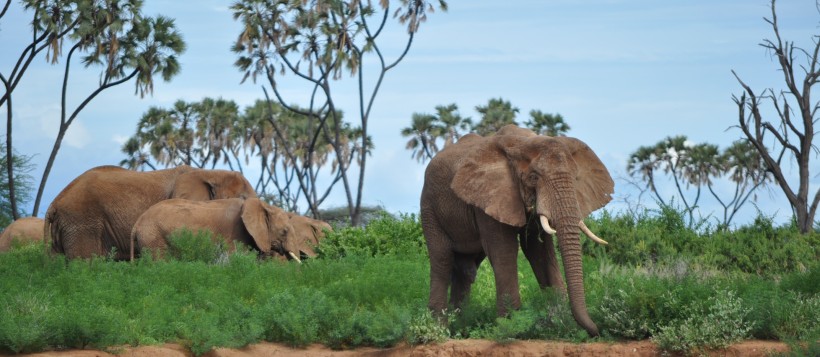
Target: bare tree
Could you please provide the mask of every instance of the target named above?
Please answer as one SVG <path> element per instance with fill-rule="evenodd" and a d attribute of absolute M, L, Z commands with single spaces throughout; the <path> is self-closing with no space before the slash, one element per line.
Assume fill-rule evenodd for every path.
<path fill-rule="evenodd" d="M 812 232 L 814 219 L 820 199 L 820 189 L 812 194 L 810 186 L 811 169 L 810 164 L 812 154 L 817 154 L 817 149 L 813 144 L 817 111 L 820 107 L 820 103 L 811 100 L 811 90 L 820 77 L 818 62 L 820 50 L 820 36 L 813 35 L 814 48 L 808 51 L 796 46 L 794 42 L 782 39 L 779 29 L 774 0 L 771 3 L 771 18 L 763 18 L 772 28 L 774 39 L 764 39 L 760 45 L 775 56 L 787 88 L 779 91 L 767 87 L 759 95 L 732 70 L 733 74 L 743 88 L 743 92 L 739 97 L 733 94 L 733 99 L 738 108 L 738 127 L 758 152 L 775 181 L 784 193 L 791 206 L 800 232 L 807 233 Z M 770 103 L 777 115 L 774 121 L 765 120 L 760 107 L 765 103 Z M 798 170 L 797 182 L 790 181 L 783 169 L 792 165 L 796 166 Z"/>
<path fill-rule="evenodd" d="M 415 34 L 434 7 L 425 0 L 401 0 L 396 11 L 391 10 L 389 1 L 370 2 L 361 0 L 339 1 L 322 0 L 300 1 L 239 0 L 231 6 L 235 18 L 241 21 L 244 27 L 237 40 L 233 50 L 240 55 L 235 65 L 245 74 L 244 79 L 264 76 L 277 101 L 287 109 L 301 114 L 318 124 L 308 149 L 313 150 L 319 137 L 323 137 L 332 147 L 336 157 L 335 161 L 345 191 L 351 223 L 358 226 L 360 221 L 367 152 L 372 146 L 368 132 L 368 125 L 375 98 L 387 72 L 403 60 L 411 47 Z M 332 93 L 334 81 L 342 78 L 345 72 L 356 78 L 358 85 L 358 125 L 354 127 L 342 122 L 341 113 Z M 377 41 L 386 25 L 391 13 L 407 28 L 407 37 L 404 48 L 391 63 L 386 59 Z M 311 85 L 309 103 L 302 109 L 292 106 L 279 90 L 280 78 L 286 73 L 291 73 Z M 375 81 L 365 83 L 365 55 L 373 55 L 377 61 L 375 71 L 368 70 L 367 74 L 376 73 Z M 284 147 L 288 160 L 296 161 L 292 148 Z M 300 186 L 307 196 L 306 178 L 299 176 Z M 355 142 L 344 135 L 344 129 L 358 136 Z M 350 172 L 353 161 L 358 165 L 358 174 Z M 439 7 L 446 10 L 446 2 L 438 0 Z M 314 214 L 318 214 L 318 207 L 309 207 Z M 283 130 L 275 130 L 280 137 Z M 305 165 L 312 166 L 310 159 Z"/>

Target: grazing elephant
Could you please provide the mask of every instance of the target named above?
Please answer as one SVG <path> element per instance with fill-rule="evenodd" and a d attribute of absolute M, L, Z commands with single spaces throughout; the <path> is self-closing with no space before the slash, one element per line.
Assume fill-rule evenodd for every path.
<path fill-rule="evenodd" d="M 142 214 L 134 225 L 131 235 L 132 243 L 142 249 L 149 249 L 161 257 L 168 246 L 168 236 L 184 227 L 193 231 L 206 229 L 230 242 L 240 242 L 251 247 L 265 256 L 278 257 L 300 261 L 299 256 L 303 252 L 293 228 L 290 224 L 288 216 L 282 209 L 268 204 L 257 198 L 240 199 L 234 198 L 208 201 L 194 201 L 182 199 L 164 200 L 154 205 Z M 233 250 L 233 245 L 229 245 L 229 249 Z"/>
<path fill-rule="evenodd" d="M 583 283 L 581 250 L 579 230 L 603 243 L 583 225 L 583 218 L 610 201 L 614 183 L 604 165 L 586 144 L 575 138 L 541 136 L 525 129 L 510 126 L 502 128 L 495 136 L 485 138 L 471 133 L 439 152 L 427 166 L 421 198 L 421 218 L 431 266 L 429 308 L 438 313 L 447 307 L 447 293 L 450 286 L 450 303 L 458 308 L 468 295 L 479 265 L 485 257 L 489 258 L 495 277 L 498 314 L 506 315 L 508 306 L 516 310 L 520 305 L 517 259 L 519 244 L 530 264 L 541 287 L 552 286 L 562 291 L 566 291 L 559 271 L 551 234 L 556 233 L 563 262 L 572 314 L 580 326 L 592 336 L 598 336 L 598 329 L 587 313 Z"/>
<path fill-rule="evenodd" d="M 146 172 L 136 172 L 113 166 L 103 166 L 90 169 L 72 181 L 54 200 L 48 208 L 45 219 L 45 233 L 50 236 L 53 252 L 65 254 L 67 258 L 89 258 L 95 255 L 105 256 L 115 249 L 115 260 L 129 260 L 130 236 L 133 225 L 142 213 L 157 202 L 172 198 L 181 198 L 200 201 L 227 198 L 244 198 L 257 197 L 249 182 L 239 173 L 223 170 L 210 170 L 198 169 L 183 165 L 175 168 Z"/>
<path fill-rule="evenodd" d="M 324 237 L 326 231 L 332 231 L 332 227 L 327 223 L 323 221 L 291 213 L 287 213 L 291 224 L 298 238 L 297 240 L 299 243 L 300 251 L 310 257 L 316 256 L 314 248 L 319 245 L 319 241 Z"/>
<path fill-rule="evenodd" d="M 41 241 L 44 235 L 44 220 L 36 217 L 25 217 L 16 220 L 9 225 L 0 235 L 0 252 L 5 252 L 11 249 L 12 241 L 16 240 L 20 242 Z"/>

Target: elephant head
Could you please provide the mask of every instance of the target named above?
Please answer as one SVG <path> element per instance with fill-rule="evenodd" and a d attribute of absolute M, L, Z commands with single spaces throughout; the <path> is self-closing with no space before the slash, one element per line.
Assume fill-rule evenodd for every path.
<path fill-rule="evenodd" d="M 551 234 L 556 232 L 565 272 L 565 276 L 572 313 L 576 321 L 592 336 L 598 335 L 597 327 L 589 317 L 586 306 L 583 282 L 581 247 L 579 239 L 581 229 L 585 229 L 582 220 L 593 211 L 602 207 L 611 200 L 614 183 L 605 167 L 589 146 L 575 138 L 541 136 L 524 129 L 511 126 L 503 128 L 497 135 L 473 143 L 473 150 L 458 164 L 450 187 L 460 199 L 479 208 L 496 220 L 511 226 L 522 227 L 528 224 L 528 218 L 537 216 L 544 230 Z M 556 229 L 551 228 L 550 221 Z"/>
<path fill-rule="evenodd" d="M 299 252 L 309 257 L 315 257 L 316 255 L 314 248 L 318 246 L 321 239 L 325 236 L 325 232 L 332 231 L 332 227 L 326 222 L 303 216 L 292 213 L 288 213 L 289 220 L 295 232 Z"/>
<path fill-rule="evenodd" d="M 291 258 L 297 261 L 301 261 L 299 257 L 301 249 L 296 233 L 289 221 L 288 214 L 280 208 L 268 204 L 257 198 L 249 198 L 244 201 L 241 215 L 241 219 L 245 227 L 252 239 L 256 247 L 266 256 L 279 255 L 285 258 Z"/>

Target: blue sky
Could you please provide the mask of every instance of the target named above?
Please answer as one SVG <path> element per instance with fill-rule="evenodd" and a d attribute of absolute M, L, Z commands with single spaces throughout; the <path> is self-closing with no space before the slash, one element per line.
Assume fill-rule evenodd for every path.
<path fill-rule="evenodd" d="M 782 77 L 770 55 L 757 44 L 773 35 L 763 17 L 771 16 L 768 0 L 692 1 L 602 0 L 588 1 L 518 1 L 499 7 L 497 1 L 476 1 L 450 1 L 450 11 L 431 14 L 419 32 L 407 58 L 386 76 L 373 110 L 370 129 L 376 149 L 368 162 L 364 203 L 383 205 L 392 212 L 417 212 L 425 165 L 412 160 L 399 131 L 409 125 L 413 112 L 433 112 L 435 105 L 457 103 L 462 115 L 478 119 L 474 106 L 487 104 L 488 99 L 502 97 L 520 109 L 518 123 L 525 122 L 531 109 L 561 114 L 571 127 L 569 135 L 585 141 L 596 151 L 617 181 L 615 199 L 606 208 L 616 211 L 637 203 L 637 192 L 625 182 L 627 157 L 640 146 L 653 145 L 668 135 L 686 135 L 694 143 L 709 142 L 725 147 L 742 135 L 735 128 L 738 113 L 731 94 L 740 94 L 740 87 L 730 71 L 735 70 L 753 89 L 782 88 Z M 173 17 L 189 48 L 181 58 L 182 72 L 169 83 L 156 82 L 154 95 L 139 99 L 131 82 L 106 92 L 90 103 L 70 129 L 46 187 L 43 208 L 75 177 L 93 166 L 118 163 L 123 157 L 119 150 L 122 141 L 133 134 L 138 118 L 151 106 L 170 107 L 175 100 L 197 101 L 207 96 L 234 100 L 243 107 L 264 96 L 259 85 L 239 83 L 243 75 L 232 65 L 236 57 L 229 49 L 240 30 L 228 9 L 232 1 L 145 1 L 144 14 Z M 37 59 L 14 94 L 15 146 L 18 152 L 33 156 L 37 167 L 32 173 L 38 182 L 56 134 L 59 115 L 61 67 L 48 65 L 44 59 Z M 778 17 L 783 37 L 805 48 L 812 47 L 811 36 L 818 33 L 818 12 L 813 1 L 778 1 Z M 8 74 L 30 34 L 27 24 L 30 14 L 23 14 L 16 0 L 9 12 L 0 22 L 0 73 Z M 770 192 L 759 191 L 757 206 L 781 222 L 790 216 L 788 205 L 780 189 L 774 186 Z M 97 73 L 74 67 L 70 89 L 75 107 L 97 81 Z M 305 96 L 303 87 L 296 82 L 281 87 L 294 102 Z M 355 96 L 343 95 L 335 99 L 345 112 L 356 113 Z M 749 204 L 735 223 L 747 222 L 756 212 Z M 403 39 L 402 27 L 392 26 L 384 38 Z M 346 201 L 340 186 L 328 206 L 341 205 Z M 397 53 L 399 46 L 384 44 L 389 56 Z M 717 207 L 712 202 L 702 202 L 705 214 Z M 646 194 L 641 203 L 652 206 L 652 197 Z"/>

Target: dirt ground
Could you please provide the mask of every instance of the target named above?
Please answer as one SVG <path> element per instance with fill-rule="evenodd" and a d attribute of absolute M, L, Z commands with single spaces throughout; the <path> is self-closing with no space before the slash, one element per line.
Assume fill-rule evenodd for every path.
<path fill-rule="evenodd" d="M 335 351 L 319 345 L 315 345 L 304 348 L 293 348 L 278 344 L 266 343 L 251 345 L 242 349 L 216 349 L 204 355 L 208 357 L 240 357 L 263 356 L 289 357 L 293 356 L 324 357 L 340 357 L 361 356 L 384 357 L 412 356 L 416 357 L 441 356 L 473 357 L 482 356 L 555 356 L 590 357 L 660 356 L 660 351 L 653 343 L 646 341 L 619 343 L 590 343 L 578 344 L 544 341 L 520 341 L 504 344 L 483 340 L 452 340 L 439 344 L 416 346 L 399 346 L 388 349 L 362 348 L 353 350 Z M 41 357 L 189 357 L 193 355 L 179 345 L 168 344 L 160 346 L 147 346 L 114 350 L 113 353 L 89 350 L 73 350 L 46 352 L 27 355 Z M 788 352 L 788 346 L 782 342 L 749 340 L 736 344 L 724 350 L 710 352 L 710 356 L 764 357 L 773 352 Z"/>

